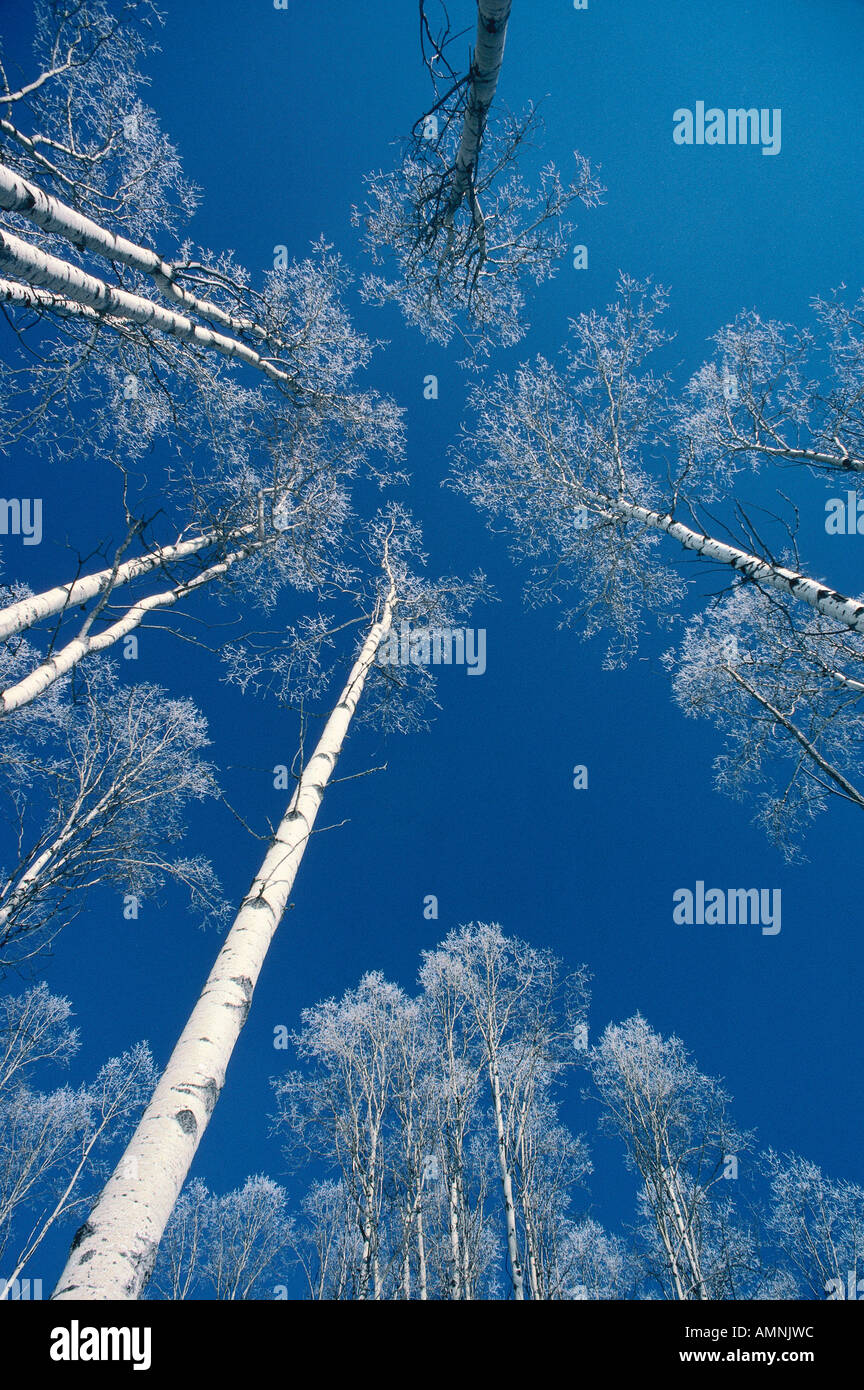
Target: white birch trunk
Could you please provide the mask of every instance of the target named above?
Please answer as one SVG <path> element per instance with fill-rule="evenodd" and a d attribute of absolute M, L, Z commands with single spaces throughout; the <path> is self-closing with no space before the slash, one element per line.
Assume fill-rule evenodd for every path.
<path fill-rule="evenodd" d="M 821 451 L 787 445 L 770 446 L 763 443 L 751 444 L 740 436 L 742 441 L 741 445 L 742 451 L 798 462 L 839 472 L 864 472 L 864 459 L 847 453 L 834 455 Z"/>
<path fill-rule="evenodd" d="M 490 1050 L 489 1075 L 496 1131 L 497 1149 L 504 1207 L 507 1244 L 514 1298 L 518 1301 L 524 1301 L 524 1281 L 519 1252 L 512 1178 L 507 1157 L 506 1134 L 503 1116 L 499 1074 L 494 1050 Z M 490 1027 L 490 1040 L 492 1035 Z"/>
<path fill-rule="evenodd" d="M 472 185 L 485 129 L 500 75 L 512 0 L 478 0 L 478 18 L 476 44 L 471 70 L 471 85 L 445 221 L 451 226 L 455 215 Z"/>
<path fill-rule="evenodd" d="M 448 1185 L 448 1223 L 451 1265 L 450 1298 L 454 1301 L 459 1301 L 461 1297 L 459 1225 L 458 1186 L 455 1175 Z"/>
<path fill-rule="evenodd" d="M 680 1245 L 684 1248 L 690 1268 L 692 1285 L 697 1288 L 700 1300 L 707 1300 L 708 1296 L 701 1268 L 699 1255 L 693 1243 L 690 1225 L 678 1191 L 677 1180 L 673 1177 L 664 1183 L 671 1199 L 673 1219 L 679 1238 Z"/>
<path fill-rule="evenodd" d="M 158 1246 L 222 1087 L 230 1058 L 247 1015 L 263 961 L 284 912 L 327 785 L 337 761 L 369 671 L 392 622 L 392 588 L 379 620 L 373 624 L 341 695 L 302 774 L 292 800 L 146 1110 L 119 1163 L 73 1243 L 72 1250 L 53 1296 L 55 1300 L 133 1300 L 139 1297 L 151 1274 Z"/>
<path fill-rule="evenodd" d="M 420 1301 L 428 1301 L 428 1293 L 427 1270 L 425 1238 L 424 1215 L 422 1200 L 422 1187 L 418 1193 L 417 1226 L 418 1276 L 418 1282 L 420 1294 Z"/>
<path fill-rule="evenodd" d="M 735 569 L 749 579 L 766 585 L 805 602 L 825 616 L 845 624 L 856 632 L 864 633 L 864 603 L 850 598 L 829 587 L 782 566 L 772 564 L 752 554 L 699 532 L 665 514 L 623 501 L 609 500 L 604 506 L 622 516 L 663 532 L 676 539 L 687 549 Z"/>
<path fill-rule="evenodd" d="M 20 600 L 0 610 L 0 640 L 4 640 L 69 609 L 80 606 L 157 568 L 161 568 L 191 557 L 221 540 L 237 540 L 255 531 L 255 525 L 251 524 L 228 532 L 224 537 L 213 531 L 155 549 L 143 555 Z"/>
<path fill-rule="evenodd" d="M 202 348 L 214 350 L 226 357 L 242 361 L 260 371 L 276 382 L 291 384 L 293 377 L 245 343 L 196 323 L 187 317 L 167 309 L 156 302 L 113 286 L 70 263 L 48 254 L 0 228 L 0 269 L 33 287 L 40 288 L 80 304 L 100 317 L 104 315 L 154 329 Z"/>
<path fill-rule="evenodd" d="M 23 307 L 49 312 L 61 318 L 72 317 L 80 318 L 95 325 L 105 326 L 118 331 L 125 328 L 123 320 L 107 315 L 103 315 L 90 308 L 67 297 L 10 280 L 0 279 L 0 303 L 8 303 L 18 307 Z"/>
<path fill-rule="evenodd" d="M 17 213 L 45 231 L 61 236 L 78 249 L 86 250 L 127 266 L 152 278 L 160 290 L 191 311 L 235 332 L 248 332 L 262 340 L 266 338 L 265 330 L 250 320 L 234 317 L 210 301 L 202 299 L 175 283 L 177 269 L 155 252 L 110 232 L 0 164 L 0 209 Z"/>
<path fill-rule="evenodd" d="M 376 1246 L 377 1225 L 376 1214 L 376 1191 L 377 1183 L 376 1166 L 377 1144 L 373 1149 L 370 1161 L 370 1168 L 363 1185 L 363 1207 L 361 1221 L 363 1239 L 359 1280 L 359 1300 L 368 1300 L 371 1281 L 373 1289 L 373 1299 L 378 1300 L 380 1277 Z"/>
<path fill-rule="evenodd" d="M 224 557 L 222 561 L 201 572 L 190 580 L 171 589 L 149 596 L 132 606 L 120 619 L 96 634 L 85 633 L 70 641 L 56 653 L 15 684 L 0 692 L 0 717 L 7 715 L 31 703 L 87 656 L 105 650 L 137 628 L 149 613 L 175 605 L 180 600 L 204 585 L 222 577 L 237 562 L 256 548 L 253 543 Z"/>
<path fill-rule="evenodd" d="M 45 849 L 41 851 L 27 868 L 7 879 L 0 890 L 0 942 L 19 911 L 48 884 L 56 882 L 68 860 L 67 849 L 74 839 L 76 832 L 85 831 L 103 814 L 106 801 L 111 796 L 113 788 L 109 786 L 97 803 L 84 814 L 80 815 L 81 795 L 77 796 L 64 822 Z"/>

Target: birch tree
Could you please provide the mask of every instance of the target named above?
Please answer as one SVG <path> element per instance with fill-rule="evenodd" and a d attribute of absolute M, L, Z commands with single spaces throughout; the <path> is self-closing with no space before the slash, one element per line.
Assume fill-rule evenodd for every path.
<path fill-rule="evenodd" d="M 851 1182 L 829 1179 L 818 1166 L 800 1156 L 792 1154 L 781 1155 L 769 1149 L 766 1165 L 771 1185 L 768 1229 L 790 1263 L 796 1279 L 806 1291 L 804 1296 L 834 1300 L 861 1299 L 864 1276 L 864 1188 Z M 802 1296 L 797 1291 L 789 1296 Z"/>
<path fill-rule="evenodd" d="M 3 74 L 0 182 L 0 261 L 12 279 L 0 285 L 0 297 L 10 306 L 12 327 L 39 347 L 18 366 L 7 363 L 7 441 L 26 438 L 62 458 L 97 445 L 139 460 L 159 437 L 170 442 L 177 453 L 205 442 L 211 456 L 196 472 L 198 501 L 209 486 L 210 514 L 194 514 L 203 533 L 215 524 L 226 500 L 212 515 L 213 483 L 246 484 L 245 504 L 255 506 L 249 438 L 274 441 L 287 452 L 302 420 L 305 441 L 317 438 L 319 459 L 328 458 L 337 477 L 356 467 L 362 438 L 387 451 L 396 416 L 390 404 L 351 388 L 352 377 L 368 362 L 372 345 L 352 327 L 340 300 L 347 281 L 344 265 L 322 242 L 302 261 L 278 258 L 257 289 L 229 252 L 196 252 L 186 243 L 173 259 L 146 244 L 145 236 L 176 238 L 178 212 L 194 212 L 195 193 L 183 179 L 176 154 L 136 95 L 144 80 L 138 69 L 160 19 L 147 0 L 124 5 L 116 16 L 105 0 L 87 0 L 71 8 L 59 2 L 36 7 L 36 76 L 15 92 Z M 244 363 L 270 392 L 238 389 L 230 365 Z M 82 445 L 80 412 L 85 403 L 95 423 Z M 278 476 L 257 481 L 280 501 Z"/>
<path fill-rule="evenodd" d="M 76 692 L 65 691 L 6 725 L 0 751 L 0 777 L 6 790 L 4 868 L 0 877 L 0 958 L 5 966 L 19 965 L 43 950 L 81 910 L 89 890 L 104 883 L 141 903 L 171 879 L 186 887 L 193 910 L 218 917 L 223 908 L 218 878 L 204 856 L 172 857 L 170 847 L 185 835 L 184 814 L 190 804 L 219 794 L 213 767 L 200 756 L 208 742 L 205 722 L 191 700 L 173 699 L 156 685 L 121 686 L 113 666 L 91 671 Z"/>
<path fill-rule="evenodd" d="M 138 1298 L 150 1275 L 160 1240 L 224 1082 L 227 1066 L 248 1012 L 267 949 L 282 918 L 322 800 L 367 681 L 373 695 L 373 713 L 392 725 L 390 699 L 374 699 L 376 685 L 393 691 L 375 660 L 398 609 L 409 620 L 427 617 L 435 586 L 412 576 L 411 565 L 417 554 L 417 532 L 398 509 L 390 508 L 370 527 L 369 548 L 381 562 L 380 581 L 373 581 L 366 595 L 372 603 L 371 621 L 344 686 L 329 714 L 314 750 L 304 762 L 292 799 L 221 949 L 208 978 L 124 1157 L 79 1233 L 55 1293 L 55 1298 Z M 452 580 L 437 599 L 439 608 L 459 611 L 458 585 Z M 461 602 L 473 600 L 471 586 L 461 586 Z"/>
<path fill-rule="evenodd" d="M 714 336 L 715 355 L 691 377 L 682 405 L 686 427 L 704 459 L 728 478 L 740 471 L 773 465 L 806 467 L 815 474 L 844 476 L 848 486 L 857 487 L 864 464 L 864 422 L 861 415 L 864 386 L 864 335 L 862 331 L 862 297 L 851 301 L 840 290 L 827 297 L 814 297 L 811 320 L 805 328 L 765 319 L 754 311 L 743 312 Z"/>
<path fill-rule="evenodd" d="M 362 227 L 365 247 L 378 262 L 394 257 L 396 279 L 370 274 L 364 281 L 365 296 L 374 303 L 397 302 L 406 318 L 432 340 L 446 344 L 458 332 L 475 352 L 487 353 L 492 342 L 515 343 L 525 334 L 523 284 L 548 280 L 567 246 L 571 228 L 565 216 L 576 199 L 591 208 L 603 192 L 586 159 L 576 153 L 575 179 L 569 183 L 550 163 L 542 168 L 532 185 L 517 170 L 519 155 L 539 123 L 532 107 L 520 118 L 493 115 L 513 0 L 477 0 L 476 39 L 467 73 L 456 72 L 449 59 L 454 40 L 446 8 L 437 28 L 431 0 L 420 4 L 421 42 L 434 93 L 434 103 L 415 124 L 395 169 L 366 177 L 366 205 L 354 209 L 354 224 Z"/>
<path fill-rule="evenodd" d="M 80 1032 L 68 1024 L 73 1011 L 70 1001 L 64 997 L 52 995 L 45 982 L 40 982 L 19 995 L 4 995 L 0 1001 L 0 1092 L 8 1092 L 12 1086 L 21 1085 L 30 1069 L 49 1062 L 64 1066 L 80 1048 Z"/>
<path fill-rule="evenodd" d="M 213 1195 L 199 1179 L 193 1180 L 178 1200 L 162 1242 L 149 1294 L 178 1301 L 193 1296 L 232 1301 L 272 1297 L 274 1284 L 283 1279 L 295 1237 L 285 1189 L 262 1174 L 248 1178 L 242 1187 L 223 1196 Z"/>
<path fill-rule="evenodd" d="M 562 1232 L 558 1246 L 551 1297 L 558 1300 L 591 1301 L 622 1300 L 633 1297 L 639 1278 L 638 1261 L 622 1239 L 606 1231 L 591 1217 L 568 1223 Z"/>
<path fill-rule="evenodd" d="M 71 5 L 62 0 L 45 0 L 34 7 L 33 66 L 20 82 L 13 81 L 5 55 L 0 73 L 0 136 L 3 152 L 21 174 L 42 179 L 54 193 L 71 200 L 79 213 L 109 219 L 130 235 L 144 236 L 156 226 L 175 226 L 195 208 L 196 190 L 183 179 L 176 150 L 159 129 L 158 119 L 142 100 L 147 81 L 140 66 L 155 49 L 162 18 L 149 0 L 130 0 L 119 8 L 99 0 Z"/>
<path fill-rule="evenodd" d="M 420 973 L 428 1029 L 434 1042 L 431 1058 L 434 1109 L 439 1135 L 438 1155 L 447 1205 L 448 1267 L 445 1285 L 450 1301 L 473 1300 L 482 1286 L 484 1270 L 480 1257 L 486 1228 L 486 1165 L 472 1162 L 471 1139 L 476 1129 L 483 1077 L 483 1060 L 477 1055 L 475 1031 L 471 1022 L 468 1001 L 460 987 L 458 973 L 441 968 L 434 959 L 423 963 Z"/>
<path fill-rule="evenodd" d="M 22 708 L 41 697 L 83 661 L 108 650 L 147 623 L 183 606 L 203 591 L 216 590 L 223 606 L 230 606 L 238 618 L 254 606 L 268 613 L 288 587 L 298 594 L 324 588 L 339 568 L 351 510 L 345 483 L 320 457 L 319 448 L 309 439 L 306 457 L 282 458 L 273 471 L 279 482 L 253 490 L 251 475 L 244 477 L 246 504 L 239 494 L 204 533 L 181 534 L 173 543 L 159 544 L 146 535 L 146 527 L 127 513 L 127 533 L 108 565 L 37 594 L 19 584 L 7 589 L 8 601 L 0 610 L 0 637 L 14 654 L 15 679 L 0 690 L 0 716 Z M 25 631 L 33 634 L 25 645 L 12 640 Z M 143 553 L 126 556 L 129 549 L 143 542 Z M 32 645 L 42 637 L 42 652 Z"/>
<path fill-rule="evenodd" d="M 669 340 L 658 320 L 666 305 L 665 292 L 622 276 L 618 297 L 603 316 L 592 311 L 571 322 L 572 342 L 559 368 L 542 358 L 473 393 L 474 421 L 455 463 L 455 483 L 492 519 L 506 520 L 516 555 L 535 564 L 529 590 L 535 600 L 555 598 L 563 604 L 572 590 L 581 591 L 581 603 L 563 613 L 564 622 L 579 621 L 587 635 L 607 626 L 615 633 L 609 661 L 620 661 L 634 648 L 646 610 L 665 613 L 683 598 L 683 581 L 654 555 L 664 534 L 735 580 L 786 596 L 855 633 L 864 632 L 864 605 L 777 558 L 763 545 L 732 544 L 698 524 L 696 508 L 714 503 L 723 484 L 700 455 L 674 407 L 667 379 L 655 376 L 646 360 Z M 649 470 L 648 459 L 656 454 L 665 459 L 667 474 Z"/>
<path fill-rule="evenodd" d="M 723 789 L 757 795 L 760 823 L 787 854 L 797 853 L 795 815 L 803 809 L 805 821 L 822 809 L 830 792 L 857 803 L 858 696 L 864 604 L 804 570 L 798 553 L 794 515 L 757 526 L 736 496 L 724 517 L 716 514 L 748 457 L 762 453 L 734 444 L 732 428 L 745 435 L 732 410 L 750 411 L 751 436 L 774 419 L 776 430 L 804 420 L 819 392 L 798 386 L 792 369 L 780 383 L 786 360 L 775 343 L 733 347 L 721 335 L 728 357 L 701 370 L 676 397 L 670 377 L 656 375 L 649 362 L 669 341 L 660 319 L 666 305 L 665 292 L 622 276 L 617 300 L 603 313 L 582 314 L 571 324 L 571 341 L 558 365 L 541 358 L 473 395 L 474 419 L 455 461 L 454 482 L 495 524 L 504 520 L 515 555 L 533 566 L 527 588 L 530 601 L 559 603 L 562 624 L 578 624 L 586 638 L 604 630 L 611 635 L 604 665 L 624 665 L 637 646 L 648 613 L 667 624 L 675 620 L 695 586 L 657 553 L 664 535 L 722 576 L 731 596 L 694 621 L 678 655 L 667 654 L 677 699 L 690 713 L 708 713 L 729 736 L 731 751 L 717 765 Z M 847 372 L 843 411 L 852 420 L 851 349 L 836 354 L 835 375 Z M 765 756 L 777 748 L 783 772 L 772 769 Z M 740 636 L 742 660 L 727 659 Z M 758 396 L 763 423 L 752 423 Z M 739 407 L 727 402 L 738 391 Z"/>
<path fill-rule="evenodd" d="M 338 1301 L 347 1298 L 353 1275 L 360 1262 L 360 1239 L 356 1224 L 352 1222 L 345 1186 L 339 1181 L 326 1179 L 313 1183 L 303 1200 L 293 1250 L 304 1279 L 309 1298 L 318 1301 Z"/>
<path fill-rule="evenodd" d="M 795 622 L 785 603 L 749 588 L 737 588 L 690 621 L 678 650 L 666 654 L 665 663 L 672 673 L 674 699 L 688 716 L 708 718 L 725 734 L 725 748 L 715 761 L 717 787 L 729 795 L 757 800 L 756 820 L 789 860 L 801 856 L 801 837 L 808 823 L 825 810 L 833 796 L 864 808 L 864 792 L 860 789 L 863 730 L 861 701 L 864 690 L 861 637 L 817 614 L 805 623 Z"/>
<path fill-rule="evenodd" d="M 12 1261 L 4 1266 L 4 1279 L 0 1284 L 0 1300 L 5 1299 L 53 1227 L 74 1215 L 92 1196 L 104 1164 L 105 1152 L 125 1136 L 141 1108 L 155 1076 L 152 1058 L 143 1043 L 106 1063 L 93 1082 L 43 1092 L 33 1087 L 31 1073 L 49 1064 L 67 1066 L 79 1046 L 78 1032 L 67 1024 L 72 1011 L 67 999 L 51 995 L 44 985 L 38 985 L 17 996 L 5 996 L 0 1003 L 0 1217 L 0 1258 L 12 1249 Z"/>
<path fill-rule="evenodd" d="M 592 1077 L 604 1109 L 604 1123 L 624 1141 L 629 1161 L 644 1182 L 642 1197 L 662 1265 L 662 1280 L 670 1297 L 679 1300 L 708 1300 L 716 1295 L 711 1286 L 718 1274 L 712 1255 L 711 1233 L 716 1223 L 716 1207 L 727 1155 L 740 1156 L 749 1140 L 734 1128 L 728 1115 L 729 1098 L 717 1081 L 700 1073 L 677 1037 L 666 1039 L 655 1033 L 639 1014 L 620 1025 L 609 1025 L 591 1054 Z"/>
<path fill-rule="evenodd" d="M 349 1280 L 353 1298 L 380 1301 L 396 1265 L 404 1296 L 410 1297 L 410 1284 L 406 1290 L 406 1239 L 413 1231 L 423 1207 L 416 1206 L 422 1167 L 415 1162 L 413 1136 L 408 1137 L 407 1194 L 400 1194 L 398 1219 L 402 1227 L 394 1252 L 388 1249 L 384 1205 L 392 1124 L 406 1042 L 409 1048 L 413 1008 L 403 992 L 373 971 L 337 1001 L 332 999 L 304 1012 L 297 1042 L 300 1057 L 315 1064 L 312 1076 L 294 1073 L 277 1086 L 281 1125 L 289 1129 L 295 1142 L 307 1143 L 313 1153 L 320 1148 L 335 1160 L 348 1204 L 348 1218 L 357 1231 L 358 1263 Z M 417 1119 L 401 1099 L 403 1125 Z M 402 1078 L 410 1085 L 410 1074 Z"/>
<path fill-rule="evenodd" d="M 586 977 L 581 973 L 562 983 L 557 959 L 516 939 L 506 938 L 497 925 L 477 923 L 452 931 L 436 951 L 423 953 L 422 980 L 438 992 L 442 988 L 435 977 L 447 975 L 464 1002 L 465 1022 L 485 1072 L 492 1117 L 512 1298 L 543 1297 L 539 1269 L 541 1230 L 536 1178 L 539 1100 L 545 1081 L 564 1065 L 563 1047 L 569 1044 L 571 1055 L 574 1029 L 586 1002 Z M 527 1251 L 528 1279 L 525 1272 Z"/>

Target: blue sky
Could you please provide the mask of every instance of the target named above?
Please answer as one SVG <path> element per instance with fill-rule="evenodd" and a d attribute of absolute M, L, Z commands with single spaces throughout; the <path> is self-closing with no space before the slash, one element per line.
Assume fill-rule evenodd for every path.
<path fill-rule="evenodd" d="M 592 1030 L 641 1010 L 658 1031 L 679 1033 L 705 1070 L 726 1077 L 738 1122 L 778 1149 L 802 1152 L 834 1176 L 863 1181 L 857 1120 L 864 1100 L 860 1011 L 864 977 L 855 809 L 836 803 L 811 831 L 806 864 L 790 867 L 749 822 L 750 810 L 723 798 L 710 785 L 718 735 L 675 710 L 659 658 L 669 638 L 650 634 L 628 671 L 603 671 L 603 646 L 557 630 L 555 612 L 522 608 L 522 577 L 465 499 L 440 486 L 464 408 L 466 383 L 453 351 L 427 345 L 391 312 L 368 310 L 351 298 L 358 323 L 386 340 L 366 380 L 406 407 L 412 496 L 435 571 L 486 569 L 501 600 L 474 613 L 488 635 L 486 674 L 444 671 L 432 731 L 384 742 L 365 731 L 352 736 L 339 771 L 344 776 L 387 761 L 387 771 L 333 788 L 322 822 L 349 821 L 312 842 L 194 1170 L 219 1191 L 257 1171 L 284 1176 L 278 1142 L 268 1135 L 269 1082 L 288 1062 L 271 1044 L 275 1025 L 295 1026 L 303 1006 L 343 990 L 372 968 L 412 988 L 420 952 L 463 921 L 489 920 L 594 971 Z M 760 4 L 592 0 L 584 13 L 565 0 L 515 0 L 500 95 L 512 108 L 544 97 L 544 155 L 566 169 L 574 148 L 600 166 L 606 204 L 578 214 L 578 239 L 590 248 L 587 272 L 563 264 L 555 281 L 531 296 L 529 337 L 494 363 L 503 367 L 563 342 L 569 316 L 610 300 L 619 268 L 670 287 L 671 366 L 688 373 L 708 354 L 707 338 L 744 306 L 789 321 L 806 322 L 810 297 L 844 282 L 857 292 L 864 219 L 860 198 L 863 11 L 853 0 L 760 0 Z M 416 6 L 389 0 L 351 8 L 332 0 L 292 0 L 285 12 L 262 0 L 164 0 L 167 21 L 149 98 L 205 195 L 189 234 L 213 249 L 233 248 L 255 277 L 271 266 L 275 244 L 300 257 L 321 233 L 359 270 L 365 268 L 349 218 L 365 172 L 389 164 L 389 145 L 424 109 L 428 89 L 418 56 Z M 195 931 L 173 892 L 128 924 L 114 896 L 93 894 L 89 912 L 61 938 L 43 975 L 74 1003 L 85 1044 L 75 1072 L 92 1072 L 105 1057 L 144 1036 L 164 1063 L 218 946 L 216 935 Z M 271 769 L 293 757 L 297 727 L 291 715 L 221 685 L 219 663 L 164 632 L 143 636 L 133 678 L 155 680 L 194 697 L 206 714 L 230 799 L 260 831 L 283 810 Z M 111 534 L 117 518 L 100 507 L 99 471 L 46 470 L 23 453 L 3 463 L 9 477 L 22 468 L 45 488 L 47 537 L 38 549 L 3 540 L 8 570 L 38 587 L 65 577 L 67 534 L 82 551 Z M 696 104 L 782 108 L 783 150 L 772 159 L 751 148 L 681 148 L 672 143 L 672 111 Z M 783 888 L 783 932 L 673 925 L 672 892 L 695 883 Z M 862 538 L 826 538 L 823 501 L 839 489 L 801 473 L 785 477 L 799 504 L 807 566 L 847 592 L 860 592 Z M 223 809 L 206 807 L 191 825 L 189 845 L 212 854 L 233 901 L 246 891 L 261 849 Z M 632 1217 L 635 1185 L 613 1145 L 595 1139 L 592 1210 L 614 1229 Z M 594 1126 L 574 1084 L 565 1114 L 576 1129 Z M 588 764 L 589 790 L 572 789 L 575 763 Z M 439 921 L 423 920 L 424 895 L 439 896 Z M 439 376 L 439 400 L 423 400 L 425 374 Z M 24 24 L 6 0 L 4 33 Z M 454 0 L 453 13 L 473 18 L 469 0 Z"/>

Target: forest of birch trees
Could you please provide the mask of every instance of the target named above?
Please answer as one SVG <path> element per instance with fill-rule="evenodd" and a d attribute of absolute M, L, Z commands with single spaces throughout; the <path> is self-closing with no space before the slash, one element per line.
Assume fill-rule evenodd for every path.
<path fill-rule="evenodd" d="M 241 264 L 230 247 L 242 209 L 224 207 L 225 243 L 196 245 L 195 210 L 221 190 L 198 187 L 161 123 L 148 66 L 172 25 L 148 0 L 34 0 L 27 52 L 17 39 L 0 49 L 0 528 L 0 1301 L 21 1299 L 38 1279 L 53 1300 L 824 1300 L 863 1296 L 864 1187 L 736 1121 L 735 1099 L 677 1031 L 653 1027 L 650 981 L 635 1013 L 608 1022 L 591 1007 L 597 983 L 574 916 L 567 952 L 550 949 L 538 866 L 537 915 L 489 922 L 472 906 L 428 914 L 423 938 L 387 901 L 399 865 L 386 842 L 367 843 L 368 876 L 354 890 L 380 903 L 381 939 L 407 941 L 414 975 L 390 980 L 381 941 L 368 941 L 368 969 L 348 985 L 337 961 L 254 1064 L 270 1086 L 269 1113 L 248 1116 L 273 1142 L 231 1190 L 208 1178 L 208 1131 L 277 934 L 300 969 L 304 936 L 317 934 L 315 882 L 344 876 L 337 784 L 349 780 L 396 824 L 412 814 L 387 796 L 388 769 L 424 738 L 454 689 L 433 646 L 521 587 L 527 607 L 596 657 L 597 679 L 626 685 L 646 641 L 662 640 L 651 678 L 673 713 L 708 725 L 714 758 L 698 769 L 703 799 L 731 797 L 756 849 L 781 866 L 855 858 L 844 816 L 864 807 L 864 600 L 810 558 L 799 516 L 822 479 L 856 504 L 864 467 L 864 297 L 815 289 L 808 319 L 791 324 L 745 309 L 717 329 L 701 361 L 669 354 L 681 302 L 653 279 L 621 271 L 612 298 L 576 303 L 554 346 L 531 338 L 534 298 L 568 273 L 574 239 L 616 190 L 587 149 L 560 169 L 543 155 L 542 91 L 499 91 L 527 0 L 420 0 L 414 46 L 389 58 L 415 70 L 426 106 L 393 112 L 392 142 L 357 186 L 344 246 L 320 237 L 297 258 L 281 244 L 267 266 Z M 185 1012 L 167 1047 L 136 1036 L 111 1057 L 75 1023 L 76 1005 L 51 973 L 83 948 L 95 916 L 118 905 L 110 966 L 80 981 L 96 1008 L 116 985 L 142 905 L 168 901 L 146 929 L 178 940 L 170 971 Z M 399 392 L 384 389 L 396 329 L 446 361 L 464 408 L 447 458 L 416 458 Z M 252 725 L 278 710 L 280 738 L 263 756 L 283 771 L 275 816 L 234 806 L 238 775 L 251 780 L 241 727 L 223 760 L 211 732 L 223 690 L 242 699 Z M 502 580 L 465 557 L 457 574 L 437 562 L 413 474 L 432 470 L 458 526 L 482 518 L 499 546 Z M 28 496 L 34 460 L 100 507 L 99 543 L 63 524 L 27 568 L 51 522 L 49 505 Z M 513 816 L 546 816 L 542 766 L 513 764 Z M 612 1164 L 631 1205 L 625 1222 L 600 1221 L 592 1192 Z M 138 642 L 171 641 L 161 680 L 135 678 Z M 623 786 L 618 843 L 608 846 L 610 875 L 635 818 Z M 458 819 L 467 766 L 442 767 Z M 212 658 L 221 672 L 207 702 L 191 673 Z M 482 856 L 485 826 L 458 820 L 460 836 Z M 526 703 L 557 701 L 520 671 Z M 644 736 L 635 699 L 625 740 Z M 184 953 L 187 907 L 199 945 Z M 387 658 L 407 631 L 408 660 Z"/>

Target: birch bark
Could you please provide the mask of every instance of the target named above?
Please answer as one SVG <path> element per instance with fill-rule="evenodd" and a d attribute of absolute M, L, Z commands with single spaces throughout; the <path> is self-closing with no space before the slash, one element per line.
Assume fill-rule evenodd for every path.
<path fill-rule="evenodd" d="M 471 70 L 471 86 L 445 219 L 446 224 L 451 226 L 455 215 L 472 186 L 481 144 L 500 75 L 512 0 L 478 0 L 478 18 L 476 44 Z"/>
<path fill-rule="evenodd" d="M 247 1014 L 264 958 L 284 912 L 327 785 L 335 767 L 369 671 L 392 623 L 393 584 L 380 615 L 370 630 L 339 699 L 300 778 L 297 789 L 146 1110 L 119 1163 L 73 1243 L 68 1261 L 52 1297 L 56 1300 L 133 1300 L 139 1297 L 151 1273 L 160 1240 L 223 1085 L 227 1067 Z"/>
<path fill-rule="evenodd" d="M 518 1301 L 524 1301 L 524 1281 L 518 1244 L 513 1184 L 508 1160 L 506 1136 L 502 1105 L 500 1080 L 494 1046 L 491 1020 L 488 1034 L 491 1044 L 488 1068 L 496 1131 L 497 1149 L 502 1190 L 509 1261 L 514 1298 Z"/>
<path fill-rule="evenodd" d="M 764 584 L 805 602 L 825 616 L 842 623 L 859 633 L 864 633 L 864 603 L 854 600 L 831 588 L 785 567 L 773 564 L 741 549 L 711 537 L 675 520 L 672 516 L 620 500 L 610 500 L 603 506 L 619 515 L 665 533 L 677 540 L 687 549 L 735 569 L 749 579 Z"/>
<path fill-rule="evenodd" d="M 237 333 L 247 332 L 263 341 L 267 337 L 265 330 L 250 320 L 233 316 L 210 301 L 199 298 L 176 283 L 177 268 L 155 252 L 110 232 L 0 164 L 0 209 L 17 213 L 42 229 L 61 236 L 74 246 L 126 265 L 152 278 L 159 289 L 192 312 Z"/>
<path fill-rule="evenodd" d="M 227 533 L 224 537 L 213 531 L 165 546 L 158 547 L 146 554 L 22 599 L 0 610 L 0 642 L 70 608 L 80 606 L 153 570 L 192 557 L 222 539 L 236 540 L 255 532 L 254 523 Z"/>
<path fill-rule="evenodd" d="M 293 384 L 293 377 L 244 342 L 206 327 L 149 299 L 112 286 L 72 264 L 46 253 L 0 228 L 0 269 L 37 289 L 43 289 L 67 299 L 94 313 L 152 328 L 178 339 L 246 363 L 280 384 Z"/>
<path fill-rule="evenodd" d="M 234 564 L 257 548 L 256 542 L 233 552 L 187 581 L 168 590 L 151 595 L 130 607 L 122 617 L 103 630 L 93 635 L 86 630 L 19 681 L 0 693 L 0 718 L 33 702 L 88 655 L 107 649 L 138 627 L 149 613 L 173 605 L 199 588 L 223 576 Z"/>

